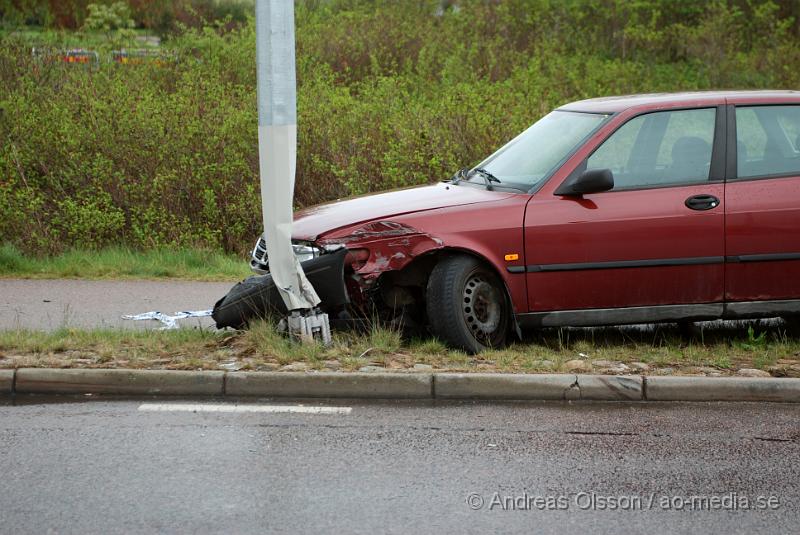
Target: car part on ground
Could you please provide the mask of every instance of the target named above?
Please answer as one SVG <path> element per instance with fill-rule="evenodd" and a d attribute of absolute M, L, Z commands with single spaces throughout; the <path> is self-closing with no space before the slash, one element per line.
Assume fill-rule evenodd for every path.
<path fill-rule="evenodd" d="M 212 316 L 212 309 L 207 310 L 189 311 L 182 311 L 176 312 L 172 315 L 168 315 L 158 311 L 154 311 L 133 315 L 123 315 L 122 319 L 135 321 L 156 320 L 164 324 L 159 330 L 170 330 L 180 328 L 176 320 L 188 318 L 198 318 Z"/>
<path fill-rule="evenodd" d="M 229 293 L 215 304 L 212 314 L 218 328 L 232 327 L 238 329 L 246 327 L 252 320 L 274 316 L 286 316 L 288 312 L 271 275 L 267 274 L 248 278 L 234 286 Z M 304 272 L 315 288 L 319 288 L 320 309 L 326 313 L 348 305 L 349 299 L 344 283 L 344 267 L 347 250 L 341 249 L 335 252 L 323 255 L 303 263 Z"/>

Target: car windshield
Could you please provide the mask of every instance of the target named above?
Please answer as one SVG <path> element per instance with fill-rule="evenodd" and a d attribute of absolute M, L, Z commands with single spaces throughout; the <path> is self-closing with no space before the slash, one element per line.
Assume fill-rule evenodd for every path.
<path fill-rule="evenodd" d="M 586 139 L 609 118 L 609 114 L 603 114 L 561 111 L 556 110 L 545 116 L 475 167 L 484 169 L 499 179 L 503 186 L 518 187 L 527 191 L 549 177 L 579 146 Z M 482 180 L 476 173 L 471 176 L 471 181 Z"/>

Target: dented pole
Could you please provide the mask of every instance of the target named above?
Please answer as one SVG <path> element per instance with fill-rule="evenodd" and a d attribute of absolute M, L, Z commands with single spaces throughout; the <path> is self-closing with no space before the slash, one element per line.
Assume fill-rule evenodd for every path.
<path fill-rule="evenodd" d="M 256 4 L 256 22 L 259 156 L 263 222 L 271 275 L 288 310 L 310 309 L 319 304 L 319 298 L 305 276 L 291 246 L 292 207 L 296 162 L 296 137 L 297 133 L 294 22 L 294 6 L 291 0 L 259 0 Z"/>
<path fill-rule="evenodd" d="M 294 13 L 294 2 L 290 0 L 256 0 L 256 26 L 259 160 L 264 231 L 270 274 L 292 318 L 308 318 L 316 327 L 319 323 L 315 308 L 321 301 L 306 276 L 292 248 L 293 197 L 296 163 L 296 139 L 297 135 Z M 301 328 L 296 334 L 303 340 L 311 329 Z M 319 333 L 325 343 L 331 339 L 329 331 Z M 290 321 L 290 334 L 297 321 Z M 327 326 L 327 316 L 322 323 Z"/>

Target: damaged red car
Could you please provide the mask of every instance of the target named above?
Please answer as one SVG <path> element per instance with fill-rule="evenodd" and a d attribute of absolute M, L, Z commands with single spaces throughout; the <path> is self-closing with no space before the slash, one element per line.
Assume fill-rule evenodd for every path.
<path fill-rule="evenodd" d="M 295 249 L 333 322 L 376 317 L 425 329 L 450 345 L 471 352 L 502 345 L 523 328 L 580 326 L 800 315 L 800 93 L 788 91 L 647 94 L 572 102 L 549 113 L 482 162 L 442 183 L 338 201 L 297 212 L 293 228 Z M 246 280 L 216 305 L 215 314 L 219 326 L 242 326 L 255 310 L 283 307 L 274 288 L 269 288 L 268 264 L 262 239 L 253 251 L 252 268 L 263 275 Z"/>

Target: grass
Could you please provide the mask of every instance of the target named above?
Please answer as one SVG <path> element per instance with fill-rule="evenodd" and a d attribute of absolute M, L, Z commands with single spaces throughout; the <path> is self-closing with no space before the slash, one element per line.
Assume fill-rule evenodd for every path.
<path fill-rule="evenodd" d="M 6 358 L 0 359 L 0 366 L 8 367 L 9 355 L 16 367 L 32 366 L 37 367 L 85 367 L 146 368 L 169 367 L 179 369 L 217 369 L 215 357 L 224 355 L 223 335 L 198 329 L 182 329 L 167 331 L 143 331 L 116 329 L 83 330 L 63 328 L 52 332 L 21 330 L 0 331 L 0 353 Z"/>
<path fill-rule="evenodd" d="M 197 250 L 174 250 L 162 249 L 139 251 L 116 247 L 96 251 L 74 250 L 50 257 L 26 256 L 11 244 L 0 245 L 0 278 L 70 278 L 93 279 L 175 279 L 205 281 L 237 281 L 251 274 L 246 260 L 216 252 Z"/>
<path fill-rule="evenodd" d="M 366 366 L 394 371 L 434 370 L 438 371 L 547 373 L 575 371 L 575 360 L 584 363 L 583 373 L 618 373 L 732 375 L 742 368 L 763 369 L 776 376 L 800 376 L 800 339 L 789 334 L 784 323 L 774 321 L 733 324 L 707 324 L 700 337 L 683 338 L 674 324 L 646 329 L 629 328 L 555 329 L 541 331 L 524 342 L 513 344 L 503 350 L 489 350 L 477 355 L 451 350 L 435 339 L 403 340 L 397 330 L 374 328 L 368 333 L 335 332 L 332 346 L 294 344 L 276 331 L 275 325 L 262 321 L 242 332 L 183 329 L 171 331 L 106 330 L 80 330 L 65 328 L 52 332 L 17 330 L 0 332 L 0 368 L 27 367 L 72 367 L 251 370 L 323 370 L 356 371 Z"/>

